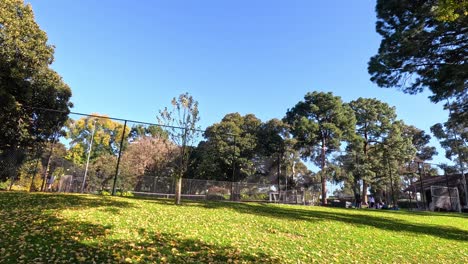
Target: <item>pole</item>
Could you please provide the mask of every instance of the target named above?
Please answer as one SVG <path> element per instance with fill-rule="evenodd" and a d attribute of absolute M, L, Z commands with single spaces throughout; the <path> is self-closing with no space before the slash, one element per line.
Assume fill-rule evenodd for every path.
<path fill-rule="evenodd" d="M 444 175 L 446 179 L 446 183 L 447 189 L 449 195 L 450 207 L 452 211 L 453 209 L 452 202 L 451 198 L 452 199 L 450 191 L 448 176 L 446 172 L 446 170 L 444 167 Z"/>
<path fill-rule="evenodd" d="M 288 188 L 288 180 L 287 167 L 287 163 L 286 161 L 285 173 L 285 194 L 286 201 L 287 203 L 288 192 L 287 194 Z"/>
<path fill-rule="evenodd" d="M 233 139 L 233 144 L 232 161 L 232 170 L 231 187 L 231 200 L 234 201 L 235 199 L 234 194 L 234 190 L 235 172 L 235 160 L 236 142 L 236 137 L 234 134 Z"/>
<path fill-rule="evenodd" d="M 91 138 L 89 147 L 87 155 L 87 159 L 84 176 L 81 191 L 81 193 L 84 193 L 85 183 L 86 181 L 89 164 L 90 156 L 94 139 L 95 129 L 96 131 L 96 125 L 97 119 L 95 119 L 93 124 L 93 128 Z"/>
<path fill-rule="evenodd" d="M 127 120 L 124 121 L 124 126 L 121 139 L 119 151 L 115 174 L 113 184 L 112 192 L 112 196 L 115 196 L 116 191 L 116 187 L 117 179 L 119 172 L 119 167 L 121 158 L 121 154 L 123 146 L 123 142 L 125 137 L 126 126 L 127 124 Z"/>
<path fill-rule="evenodd" d="M 420 192 L 422 203 L 423 201 L 424 209 L 425 211 L 427 207 L 426 208 L 425 195 L 423 184 L 423 178 L 422 174 L 421 162 L 418 161 L 417 163 L 418 165 L 418 171 L 420 175 L 420 180 L 421 194 Z M 422 163 L 423 167 L 424 165 L 424 163 Z"/>
<path fill-rule="evenodd" d="M 278 199 L 279 199 L 281 195 L 279 194 L 281 194 L 280 183 L 280 172 L 281 174 L 280 167 L 280 155 L 278 152 L 277 161 L 277 169 L 278 185 Z"/>
<path fill-rule="evenodd" d="M 391 183 L 392 199 L 392 203 L 394 208 L 398 207 L 397 206 L 397 204 L 395 200 L 394 187 L 393 183 L 392 170 L 390 166 L 390 164 L 387 158 L 387 165 L 389 170 L 389 174 Z"/>

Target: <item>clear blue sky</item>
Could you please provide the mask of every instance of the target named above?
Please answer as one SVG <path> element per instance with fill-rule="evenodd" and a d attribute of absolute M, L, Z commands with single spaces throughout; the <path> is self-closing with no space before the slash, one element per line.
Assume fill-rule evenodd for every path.
<path fill-rule="evenodd" d="M 225 114 L 233 112 L 252 113 L 263 120 L 283 117 L 287 109 L 293 107 L 309 91 L 330 91 L 348 101 L 362 97 L 375 97 L 396 107 L 399 118 L 428 132 L 431 125 L 446 120 L 447 114 L 440 105 L 429 103 L 428 94 L 408 95 L 393 89 L 383 89 L 370 82 L 367 67 L 368 60 L 378 49 L 380 37 L 375 31 L 375 1 L 332 1 L 212 0 L 189 1 L 169 0 L 159 1 L 85 0 L 75 1 L 53 0 L 25 0 L 31 3 L 38 23 L 48 34 L 50 43 L 56 46 L 54 67 L 73 90 L 74 112 L 99 113 L 119 117 L 156 123 L 157 110 L 169 105 L 171 98 L 187 91 L 199 101 L 202 128 L 219 121 Z M 441 149 L 436 162 L 445 161 Z M 433 144 L 438 146 L 437 141 L 433 139 Z"/>

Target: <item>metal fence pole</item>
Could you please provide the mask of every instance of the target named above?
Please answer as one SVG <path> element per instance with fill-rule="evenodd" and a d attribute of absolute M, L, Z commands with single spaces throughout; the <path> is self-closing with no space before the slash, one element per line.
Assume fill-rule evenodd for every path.
<path fill-rule="evenodd" d="M 91 153 L 93 144 L 95 131 L 96 129 L 96 125 L 97 119 L 95 119 L 93 124 L 93 128 L 91 136 L 90 143 L 87 155 L 87 159 L 84 176 L 82 184 L 81 193 L 85 193 L 84 192 L 86 181 L 88 170 L 90 158 Z"/>
<path fill-rule="evenodd" d="M 235 171 L 235 159 L 236 141 L 236 137 L 234 134 L 234 143 L 233 147 L 232 162 L 232 171 L 231 188 L 231 200 L 233 201 L 235 200 L 234 193 L 234 189 Z"/>
<path fill-rule="evenodd" d="M 425 163 L 417 162 L 418 166 L 418 171 L 420 175 L 420 180 L 421 194 L 420 192 L 421 198 L 422 203 L 423 201 L 424 210 L 426 210 L 427 209 L 425 199 L 425 192 L 423 182 L 423 174 L 422 172 L 424 164 Z M 422 164 L 422 168 L 420 165 Z"/>
<path fill-rule="evenodd" d="M 41 192 L 45 191 L 46 183 L 50 168 L 50 164 L 54 149 L 57 139 L 58 135 L 55 135 L 52 141 L 49 155 L 48 157 L 46 166 L 44 174 L 42 181 L 41 188 Z"/>
<path fill-rule="evenodd" d="M 119 172 L 119 167 L 121 158 L 121 154 L 123 146 L 123 142 L 125 137 L 126 126 L 127 124 L 127 120 L 124 121 L 124 126 L 122 135 L 120 145 L 118 157 L 116 168 L 116 170 L 114 178 L 112 192 L 112 196 L 114 196 L 116 192 L 116 187 L 117 179 Z"/>

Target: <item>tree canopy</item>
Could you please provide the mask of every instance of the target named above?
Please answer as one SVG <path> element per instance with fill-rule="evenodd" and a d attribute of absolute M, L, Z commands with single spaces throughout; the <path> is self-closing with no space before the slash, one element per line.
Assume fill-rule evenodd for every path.
<path fill-rule="evenodd" d="M 22 152 L 54 137 L 67 118 L 67 113 L 72 105 L 69 101 L 71 95 L 71 91 L 58 74 L 48 67 L 53 61 L 54 47 L 47 43 L 47 34 L 41 30 L 35 21 L 31 5 L 24 5 L 23 1 L 15 0 L 5 0 L 0 2 L 0 132 L 0 159 L 7 153 Z M 46 108 L 59 110 L 59 112 L 44 111 L 38 108 Z M 21 164 L 23 158 L 19 158 L 14 162 Z"/>
<path fill-rule="evenodd" d="M 306 159 L 310 159 L 320 165 L 322 171 L 321 175 L 322 187 L 322 204 L 326 204 L 326 184 L 327 178 L 325 172 L 327 155 L 339 149 L 342 140 L 353 135 L 356 120 L 350 107 L 344 104 L 339 96 L 334 96 L 331 92 L 327 93 L 321 92 L 312 92 L 305 95 L 304 100 L 297 103 L 293 108 L 288 110 L 284 119 L 290 126 L 292 135 L 298 139 L 296 146 L 301 149 L 302 156 Z"/>
<path fill-rule="evenodd" d="M 392 87 L 399 88 L 408 93 L 413 94 L 421 92 L 427 88 L 432 92 L 430 99 L 434 102 L 439 102 L 451 99 L 462 105 L 467 105 L 467 91 L 468 67 L 466 60 L 468 53 L 468 18 L 466 14 L 466 3 L 455 3 L 455 1 L 444 1 L 432 0 L 426 1 L 402 0 L 379 0 L 376 7 L 377 17 L 376 30 L 383 37 L 377 54 L 370 59 L 368 70 L 371 75 L 371 80 L 381 87 Z"/>

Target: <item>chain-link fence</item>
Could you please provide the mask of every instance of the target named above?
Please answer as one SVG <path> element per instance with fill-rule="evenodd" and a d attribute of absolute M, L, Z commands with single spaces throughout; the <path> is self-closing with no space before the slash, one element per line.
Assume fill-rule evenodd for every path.
<path fill-rule="evenodd" d="M 174 196 L 180 183 L 182 197 L 193 199 L 246 201 L 262 201 L 303 204 L 319 204 L 321 187 L 317 176 L 305 170 L 299 170 L 293 156 L 276 149 L 275 141 L 244 132 L 240 133 L 228 126 L 203 130 L 127 120 L 98 115 L 56 112 L 57 116 L 66 114 L 67 118 L 50 118 L 54 120 L 68 120 L 58 124 L 48 124 L 50 128 L 41 130 L 17 146 L 4 146 L 0 151 L 0 189 L 36 191 L 114 194 L 119 195 L 140 195 L 169 198 Z M 463 175 L 440 165 L 419 161 L 402 165 L 400 170 L 385 176 L 384 171 L 369 183 L 372 199 L 357 198 L 350 188 L 329 195 L 329 205 L 342 206 L 357 205 L 357 201 L 366 206 L 373 202 L 374 206 L 407 208 L 413 210 L 453 210 L 467 206 Z M 49 118 L 53 110 L 40 109 L 36 111 L 47 111 Z M 461 204 L 457 207 L 452 205 L 457 201 Z M 445 188 L 452 191 L 436 191 Z M 329 190 L 335 187 L 328 185 Z"/>
<path fill-rule="evenodd" d="M 15 151 L 7 150 L 0 151 L 1 188 L 14 190 L 129 195 L 137 195 L 170 198 L 176 193 L 177 183 L 176 179 L 182 178 L 181 192 L 183 198 L 192 199 L 278 202 L 304 204 L 318 203 L 320 194 L 320 185 L 316 183 L 312 177 L 301 172 L 294 174 L 287 160 L 280 159 L 280 153 L 274 152 L 260 156 L 253 153 L 256 146 L 250 135 L 236 135 L 228 131 L 201 131 L 171 126 L 120 119 L 94 114 L 69 113 L 66 123 L 54 125 L 46 138 L 34 138 L 24 147 L 18 147 Z M 37 111 L 51 111 L 45 109 Z"/>

